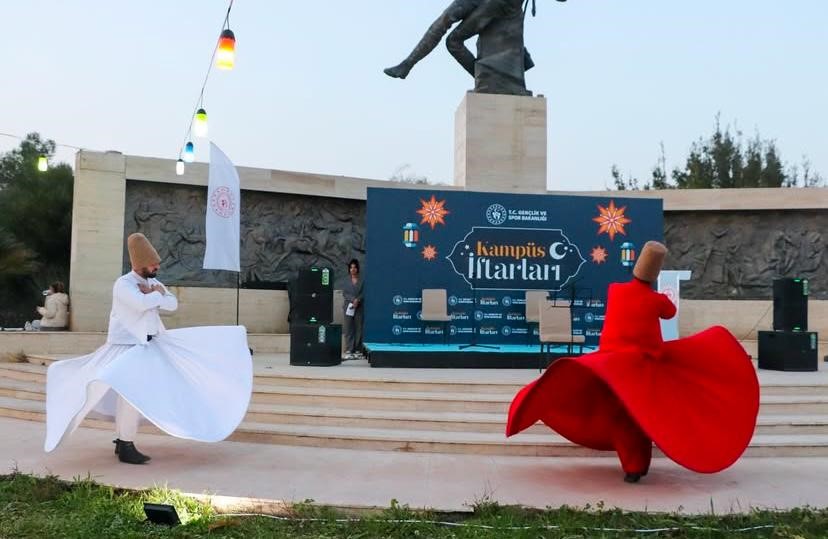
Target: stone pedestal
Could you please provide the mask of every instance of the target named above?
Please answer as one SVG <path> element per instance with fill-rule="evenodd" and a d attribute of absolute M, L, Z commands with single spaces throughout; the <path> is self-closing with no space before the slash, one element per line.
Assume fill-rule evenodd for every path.
<path fill-rule="evenodd" d="M 547 106 L 545 97 L 519 96 L 468 92 L 457 110 L 455 117 L 455 163 L 454 184 L 467 190 L 533 193 L 546 193 L 547 159 Z"/>

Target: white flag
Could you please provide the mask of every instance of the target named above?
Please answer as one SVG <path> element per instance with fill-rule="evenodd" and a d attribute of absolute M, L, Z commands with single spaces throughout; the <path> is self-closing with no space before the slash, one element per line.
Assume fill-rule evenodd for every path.
<path fill-rule="evenodd" d="M 203 269 L 218 269 L 240 272 L 240 186 L 238 174 L 233 164 L 219 148 L 211 142 L 210 148 L 209 178 L 206 217 L 206 247 L 203 265 Z"/>

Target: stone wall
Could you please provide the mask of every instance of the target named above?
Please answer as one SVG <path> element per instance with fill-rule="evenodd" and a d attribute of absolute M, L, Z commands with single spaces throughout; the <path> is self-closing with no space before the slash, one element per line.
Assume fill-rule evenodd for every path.
<path fill-rule="evenodd" d="M 671 251 L 665 265 L 669 269 L 689 269 L 693 272 L 691 280 L 681 284 L 682 298 L 701 300 L 721 300 L 728 299 L 751 300 L 772 298 L 772 280 L 783 277 L 809 278 L 810 300 L 828 300 L 828 210 L 818 210 L 770 210 L 689 212 L 685 211 L 665 212 L 665 243 Z"/>
<path fill-rule="evenodd" d="M 280 290 L 235 290 L 235 273 L 201 271 L 204 243 L 203 223 L 208 167 L 202 163 L 189 164 L 184 176 L 176 176 L 174 160 L 82 151 L 76 158 L 70 286 L 72 297 L 71 327 L 75 331 L 106 331 L 113 281 L 126 270 L 125 236 L 138 229 L 151 237 L 164 259 L 163 278 L 182 299 L 181 310 L 163 317 L 167 327 L 236 323 L 236 297 L 239 301 L 239 322 L 255 333 L 287 333 L 287 294 Z M 742 338 L 755 338 L 755 330 L 769 328 L 771 284 L 774 277 L 808 277 L 811 291 L 810 328 L 828 335 L 828 260 L 826 253 L 828 222 L 828 189 L 799 189 L 680 190 L 633 192 L 554 192 L 569 195 L 663 198 L 665 213 L 665 239 L 671 251 L 667 268 L 693 270 L 693 280 L 682 283 L 682 336 L 716 323 L 726 325 Z M 338 283 L 345 276 L 342 270 L 349 257 L 364 258 L 365 202 L 368 187 L 400 187 L 431 190 L 435 187 L 344 177 L 238 167 L 242 191 L 242 260 L 244 282 L 288 280 L 298 268 L 323 264 L 333 266 Z"/>
<path fill-rule="evenodd" d="M 751 300 L 772 298 L 772 280 L 782 277 L 809 278 L 811 299 L 828 299 L 828 235 L 828 210 L 764 210 L 732 211 L 665 211 L 665 241 L 671 251 L 665 266 L 670 269 L 691 269 L 694 278 L 682 285 L 682 297 L 695 300 Z M 254 191 L 242 191 L 241 249 L 242 287 L 256 286 L 256 282 L 286 282 L 294 277 L 299 269 L 316 265 L 334 268 L 337 288 L 342 286 L 347 262 L 352 258 L 365 259 L 365 201 Z M 168 284 L 187 287 L 234 287 L 236 276 L 229 272 L 201 270 L 205 244 L 204 218 L 207 191 L 204 187 L 126 180 L 125 236 L 138 230 L 150 238 L 162 257 L 162 274 Z M 123 269 L 129 271 L 128 257 L 124 250 Z"/>
<path fill-rule="evenodd" d="M 241 193 L 241 283 L 243 288 L 260 286 L 264 283 L 284 283 L 295 278 L 299 269 L 314 266 L 326 266 L 334 269 L 335 285 L 340 287 L 347 275 L 347 262 L 353 258 L 364 260 L 365 248 L 365 201 L 246 190 Z M 124 227 L 124 235 L 140 231 L 149 238 L 161 256 L 163 281 L 169 285 L 191 287 L 235 287 L 237 276 L 232 272 L 201 269 L 205 247 L 205 228 L 206 188 L 201 186 L 175 185 L 153 182 L 127 180 Z M 128 256 L 124 249 L 123 258 L 124 273 L 130 270 Z"/>

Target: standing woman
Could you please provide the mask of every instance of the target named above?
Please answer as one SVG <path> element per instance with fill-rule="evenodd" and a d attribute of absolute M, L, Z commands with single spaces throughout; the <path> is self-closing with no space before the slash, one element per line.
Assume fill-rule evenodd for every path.
<path fill-rule="evenodd" d="M 345 314 L 344 319 L 344 328 L 346 339 L 346 351 L 343 359 L 362 359 L 364 309 L 363 304 L 363 280 L 360 274 L 360 266 L 358 260 L 353 259 L 348 263 L 349 276 L 344 286 L 343 293 Z"/>

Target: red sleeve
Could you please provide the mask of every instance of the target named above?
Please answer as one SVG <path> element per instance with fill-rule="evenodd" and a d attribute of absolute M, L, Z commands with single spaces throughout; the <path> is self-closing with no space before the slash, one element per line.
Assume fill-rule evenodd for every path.
<path fill-rule="evenodd" d="M 676 315 L 677 309 L 674 303 L 664 294 L 658 293 L 660 305 L 659 306 L 659 317 L 663 319 L 671 319 Z"/>

